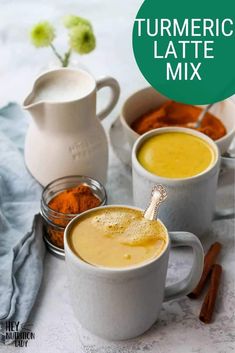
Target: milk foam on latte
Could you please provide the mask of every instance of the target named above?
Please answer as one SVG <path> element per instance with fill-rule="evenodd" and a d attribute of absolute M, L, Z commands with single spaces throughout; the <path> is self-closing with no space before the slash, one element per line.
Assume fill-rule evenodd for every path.
<path fill-rule="evenodd" d="M 160 221 L 156 220 L 148 220 L 144 218 L 141 211 L 123 207 L 111 207 L 93 211 L 80 218 L 71 231 L 70 240 L 70 245 L 75 254 L 91 264 L 98 266 L 113 267 L 126 267 L 135 265 L 152 259 L 159 256 L 164 250 L 168 242 L 167 231 Z"/>

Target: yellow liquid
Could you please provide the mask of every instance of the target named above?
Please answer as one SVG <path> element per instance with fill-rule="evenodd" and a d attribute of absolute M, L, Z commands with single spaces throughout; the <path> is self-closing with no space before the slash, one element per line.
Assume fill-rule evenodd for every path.
<path fill-rule="evenodd" d="M 164 226 L 157 220 L 150 221 L 145 219 L 141 211 L 133 210 L 128 208 L 116 207 L 105 209 L 97 210 L 82 217 L 73 227 L 69 239 L 69 244 L 74 253 L 79 257 L 92 265 L 115 268 L 134 266 L 159 256 L 165 249 L 168 241 L 168 237 Z"/>
<path fill-rule="evenodd" d="M 148 171 L 159 176 L 169 178 L 186 178 L 198 175 L 204 171 L 215 162 L 215 153 L 209 144 L 199 137 L 189 134 L 181 132 L 167 132 L 151 137 L 145 141 L 140 148 L 137 154 L 137 158 L 140 164 Z"/>

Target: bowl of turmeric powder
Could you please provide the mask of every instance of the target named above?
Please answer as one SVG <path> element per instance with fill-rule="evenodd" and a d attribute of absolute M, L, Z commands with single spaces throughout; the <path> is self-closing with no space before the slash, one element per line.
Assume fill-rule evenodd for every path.
<path fill-rule="evenodd" d="M 131 148 L 139 136 L 151 130 L 164 127 L 183 127 L 192 128 L 192 123 L 196 122 L 199 115 L 205 106 L 199 106 L 189 105 L 173 101 L 159 93 L 151 87 L 147 87 L 132 94 L 125 102 L 122 108 L 120 118 L 126 138 Z M 222 154 L 227 152 L 235 134 L 235 104 L 230 98 L 224 101 L 216 103 L 205 116 L 200 127 L 197 129 L 211 138 L 218 146 Z"/>
<path fill-rule="evenodd" d="M 64 257 L 64 231 L 68 223 L 77 215 L 92 208 L 105 205 L 107 201 L 107 195 L 104 186 L 98 181 L 92 178 L 85 176 L 67 176 L 55 180 L 47 185 L 42 192 L 41 203 L 41 212 L 44 222 L 44 239 L 49 250 L 53 253 L 61 257 Z"/>

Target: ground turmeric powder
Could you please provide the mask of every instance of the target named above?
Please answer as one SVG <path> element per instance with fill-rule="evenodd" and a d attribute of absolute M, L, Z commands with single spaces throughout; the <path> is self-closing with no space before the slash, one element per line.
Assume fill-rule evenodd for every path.
<path fill-rule="evenodd" d="M 162 105 L 158 108 L 148 113 L 143 115 L 136 120 L 134 122 L 131 126 L 138 134 L 142 134 L 153 129 L 164 127 L 172 126 L 185 127 L 190 127 L 190 123 L 196 122 L 202 109 L 198 107 L 168 100 Z M 204 118 L 201 125 L 197 130 L 209 136 L 214 140 L 216 140 L 222 137 L 226 134 L 226 129 L 222 122 L 216 117 L 210 113 L 207 113 Z"/>
<path fill-rule="evenodd" d="M 91 190 L 91 188 L 83 184 L 76 187 L 71 188 L 62 192 L 57 195 L 49 202 L 48 206 L 55 211 L 67 214 L 77 214 L 85 211 L 91 208 L 97 207 L 101 202 L 93 193 Z"/>
<path fill-rule="evenodd" d="M 47 225 L 47 232 L 51 243 L 60 248 L 64 248 L 64 243 L 63 239 L 64 235 L 64 230 L 67 225 L 72 218 L 71 215 L 75 215 L 100 205 L 101 201 L 98 197 L 94 195 L 90 187 L 86 185 L 82 184 L 81 185 L 68 189 L 60 193 L 54 197 L 49 201 L 48 206 L 54 211 L 59 212 L 64 214 L 64 216 L 58 216 L 53 214 L 49 217 L 51 222 L 55 225 Z"/>

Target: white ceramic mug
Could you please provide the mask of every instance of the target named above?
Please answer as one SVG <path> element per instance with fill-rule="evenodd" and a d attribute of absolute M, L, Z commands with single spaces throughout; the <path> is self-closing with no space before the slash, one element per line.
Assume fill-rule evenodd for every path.
<path fill-rule="evenodd" d="M 75 314 L 81 325 L 93 333 L 104 338 L 114 340 L 120 340 L 132 338 L 141 334 L 151 327 L 157 319 L 161 308 L 162 302 L 181 297 L 189 293 L 196 285 L 202 273 L 204 256 L 202 247 L 200 242 L 195 235 L 185 232 L 178 232 L 168 233 L 165 227 L 168 242 L 166 247 L 159 257 L 132 267 L 126 268 L 107 268 L 95 266 L 85 262 L 75 254 L 70 248 L 68 240 L 72 228 L 77 221 L 85 214 L 92 213 L 95 209 L 85 212 L 72 220 L 66 228 L 64 240 L 65 248 L 65 256 L 73 308 Z M 193 262 L 191 270 L 187 277 L 165 288 L 165 286 L 170 248 L 181 246 L 187 246 L 193 249 Z M 115 207 L 138 209 L 133 207 L 118 205 L 107 206 L 99 207 L 99 210 Z"/>
<path fill-rule="evenodd" d="M 161 128 L 146 133 L 139 138 L 134 145 L 132 152 L 132 169 L 134 205 L 138 207 L 145 208 L 149 199 L 152 188 L 154 184 L 162 184 L 167 187 L 168 197 L 160 209 L 159 216 L 166 226 L 169 231 L 176 231 L 185 230 L 193 233 L 200 237 L 207 233 L 210 229 L 213 217 L 220 218 L 234 216 L 234 210 L 226 209 L 215 211 L 216 192 L 221 159 L 218 148 L 214 141 L 204 134 L 192 129 L 173 127 Z M 139 162 L 137 158 L 137 154 L 140 147 L 147 138 L 167 132 L 185 132 L 189 134 L 197 136 L 206 141 L 212 148 L 215 154 L 215 160 L 213 164 L 203 172 L 195 176 L 188 178 L 167 178 L 158 176 L 147 171 Z"/>

